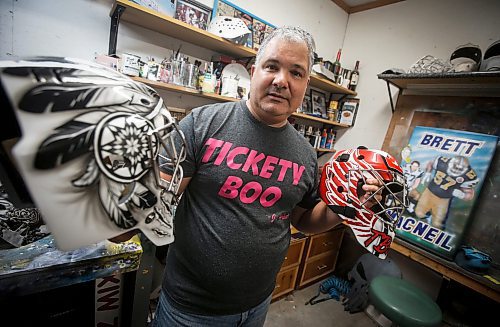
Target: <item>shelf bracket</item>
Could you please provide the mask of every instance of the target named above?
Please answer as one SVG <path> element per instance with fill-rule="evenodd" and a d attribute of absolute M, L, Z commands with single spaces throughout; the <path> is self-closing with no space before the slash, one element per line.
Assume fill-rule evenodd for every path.
<path fill-rule="evenodd" d="M 389 95 L 390 102 L 392 113 L 396 112 L 395 111 L 394 103 L 393 102 L 392 95 L 390 87 L 390 85 L 389 81 L 386 81 L 388 91 Z"/>
<path fill-rule="evenodd" d="M 120 20 L 122 14 L 126 8 L 124 6 L 120 5 L 116 5 L 116 6 L 111 16 L 110 32 L 109 43 L 108 55 L 116 55 L 116 51 L 117 41 L 118 31 Z"/>

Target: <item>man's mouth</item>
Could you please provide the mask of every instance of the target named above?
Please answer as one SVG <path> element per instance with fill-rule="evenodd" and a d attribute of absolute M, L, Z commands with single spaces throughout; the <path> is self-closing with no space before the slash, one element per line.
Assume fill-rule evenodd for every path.
<path fill-rule="evenodd" d="M 275 92 L 269 92 L 268 95 L 269 97 L 278 99 L 287 100 L 287 98 L 286 98 L 280 94 Z"/>

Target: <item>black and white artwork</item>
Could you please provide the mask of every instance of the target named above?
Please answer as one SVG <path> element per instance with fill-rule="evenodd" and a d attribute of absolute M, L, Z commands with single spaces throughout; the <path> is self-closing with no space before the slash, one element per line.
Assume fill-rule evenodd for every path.
<path fill-rule="evenodd" d="M 177 169 L 183 152 L 174 152 L 164 146 L 173 142 L 171 138 L 175 128 L 172 117 L 155 91 L 144 84 L 137 83 L 118 73 L 94 64 L 68 61 L 60 64 L 50 60 L 47 62 L 24 62 L 13 67 L 0 68 L 0 77 L 11 98 L 12 105 L 17 112 L 18 121 L 25 132 L 12 151 L 35 203 L 40 210 L 59 247 L 68 250 L 114 237 L 134 228 L 138 228 L 158 246 L 173 242 L 173 211 L 178 199 L 175 195 L 177 183 L 182 179 L 182 170 Z M 171 166 L 176 173 L 170 185 L 163 183 L 159 176 L 158 164 L 161 156 L 164 156 L 163 165 Z"/>

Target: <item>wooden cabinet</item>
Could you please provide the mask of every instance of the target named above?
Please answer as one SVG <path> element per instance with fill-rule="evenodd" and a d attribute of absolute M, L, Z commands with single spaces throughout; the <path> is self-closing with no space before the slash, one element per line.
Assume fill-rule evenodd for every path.
<path fill-rule="evenodd" d="M 313 235 L 309 237 L 306 245 L 306 249 L 299 272 L 298 288 L 304 287 L 325 277 L 334 271 L 337 259 L 338 253 L 342 240 L 345 226 L 341 225 L 329 231 L 324 233 Z"/>
<path fill-rule="evenodd" d="M 297 277 L 301 260 L 303 254 L 306 241 L 306 237 L 300 237 L 294 238 L 292 235 L 292 240 L 279 273 L 278 274 L 276 280 L 276 284 L 275 288 L 273 292 L 272 298 L 275 299 L 291 292 L 295 289 Z"/>

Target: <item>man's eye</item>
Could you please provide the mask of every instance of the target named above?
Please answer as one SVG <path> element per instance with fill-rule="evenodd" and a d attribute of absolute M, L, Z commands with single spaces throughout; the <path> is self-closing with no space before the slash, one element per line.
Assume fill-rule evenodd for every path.
<path fill-rule="evenodd" d="M 268 64 L 266 67 L 267 71 L 268 70 L 274 71 L 277 70 L 277 66 L 272 64 Z"/>
<path fill-rule="evenodd" d="M 298 71 L 292 71 L 292 75 L 295 77 L 299 78 L 303 77 L 303 76 L 302 72 Z"/>

